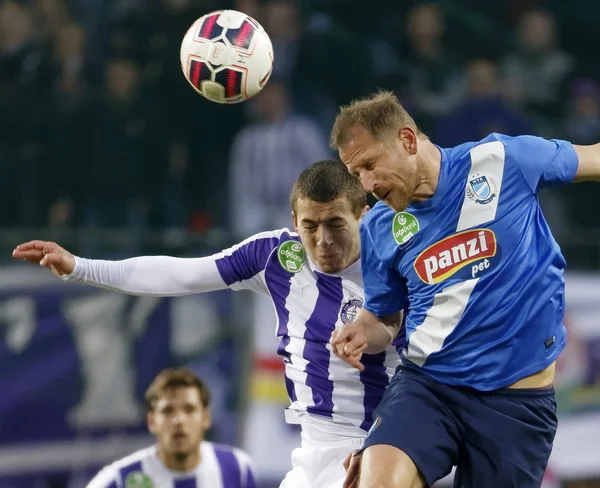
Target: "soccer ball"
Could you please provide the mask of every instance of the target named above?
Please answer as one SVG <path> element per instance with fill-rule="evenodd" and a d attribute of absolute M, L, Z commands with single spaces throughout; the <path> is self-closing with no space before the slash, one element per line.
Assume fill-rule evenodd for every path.
<path fill-rule="evenodd" d="M 181 44 L 180 56 L 183 73 L 194 89 L 204 97 L 214 102 L 230 104 L 242 102 L 256 95 L 267 83 L 272 72 L 273 58 L 272 44 L 268 35 L 258 22 L 246 14 L 233 10 L 222 10 L 209 13 L 196 20 L 187 32 Z"/>

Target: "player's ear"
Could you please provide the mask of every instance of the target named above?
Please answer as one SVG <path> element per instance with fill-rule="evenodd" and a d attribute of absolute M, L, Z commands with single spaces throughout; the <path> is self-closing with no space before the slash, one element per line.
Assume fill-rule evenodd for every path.
<path fill-rule="evenodd" d="M 148 429 L 151 434 L 156 435 L 156 429 L 155 420 L 153 412 L 148 412 L 146 416 L 147 423 Z"/>

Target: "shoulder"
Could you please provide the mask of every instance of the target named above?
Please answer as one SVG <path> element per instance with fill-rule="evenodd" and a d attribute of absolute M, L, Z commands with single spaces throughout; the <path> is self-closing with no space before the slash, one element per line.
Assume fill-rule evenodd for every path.
<path fill-rule="evenodd" d="M 382 225 L 391 224 L 393 218 L 396 213 L 393 209 L 383 202 L 379 201 L 365 215 L 361 223 L 361 231 L 370 233 L 379 231 Z"/>
<path fill-rule="evenodd" d="M 252 245 L 256 246 L 259 245 L 262 247 L 272 250 L 276 248 L 281 244 L 288 241 L 300 242 L 300 239 L 297 233 L 293 232 L 286 228 L 276 230 L 260 232 L 249 237 L 240 242 L 236 247 L 243 247 Z"/>
<path fill-rule="evenodd" d="M 249 455 L 244 451 L 239 448 L 230 445 L 214 443 L 206 441 L 202 443 L 204 448 L 212 450 L 216 456 L 220 464 L 224 467 L 230 466 L 233 467 L 236 465 L 241 467 L 252 466 L 252 461 Z"/>
<path fill-rule="evenodd" d="M 131 467 L 136 464 L 140 463 L 144 460 L 148 459 L 154 456 L 156 452 L 155 446 L 152 446 L 139 450 L 121 459 L 114 462 L 110 466 L 117 471 L 122 469 Z"/>
<path fill-rule="evenodd" d="M 115 486 L 119 486 L 119 473 L 132 467 L 135 472 L 135 465 L 140 464 L 140 470 L 141 468 L 141 462 L 153 456 L 155 452 L 154 446 L 152 446 L 135 452 L 104 467 L 98 473 L 87 486 L 86 488 L 106 488 Z"/>

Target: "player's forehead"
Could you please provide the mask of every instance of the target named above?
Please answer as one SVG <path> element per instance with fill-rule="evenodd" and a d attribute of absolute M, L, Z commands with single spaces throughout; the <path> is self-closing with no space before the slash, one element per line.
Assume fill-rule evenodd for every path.
<path fill-rule="evenodd" d="M 349 136 L 346 143 L 339 148 L 340 157 L 343 163 L 351 170 L 367 163 L 369 159 L 373 157 L 378 150 L 380 143 L 375 138 L 369 130 L 361 126 L 355 126 L 349 130 Z"/>
<path fill-rule="evenodd" d="M 202 402 L 200 394 L 197 388 L 190 386 L 177 386 L 173 387 L 165 388 L 161 393 L 156 402 L 155 407 L 156 410 L 166 409 L 164 408 L 186 405 L 193 405 L 202 406 Z"/>
<path fill-rule="evenodd" d="M 345 195 L 328 202 L 320 202 L 312 200 L 309 198 L 298 198 L 296 206 L 296 213 L 299 221 L 310 221 L 319 223 L 338 218 L 343 219 L 347 219 L 349 215 L 353 215 L 352 206 L 349 200 Z"/>

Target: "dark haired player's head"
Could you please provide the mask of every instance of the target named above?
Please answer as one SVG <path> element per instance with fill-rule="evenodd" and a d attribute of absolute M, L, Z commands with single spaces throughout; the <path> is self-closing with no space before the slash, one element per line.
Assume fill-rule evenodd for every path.
<path fill-rule="evenodd" d="M 295 228 L 312 260 L 325 273 L 338 273 L 358 260 L 360 252 L 360 236 L 359 231 L 360 221 L 368 209 L 365 192 L 359 180 L 350 174 L 342 161 L 328 160 L 314 163 L 304 170 L 298 178 L 291 192 L 290 201 Z"/>
<path fill-rule="evenodd" d="M 178 471 L 186 471 L 195 467 L 199 461 L 199 446 L 204 439 L 204 435 L 211 425 L 211 415 L 209 407 L 210 395 L 206 385 L 191 370 L 172 368 L 163 370 L 154 380 L 145 393 L 148 429 L 157 439 L 158 455 L 166 466 L 170 469 Z"/>

